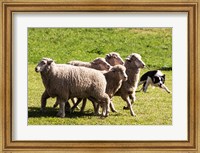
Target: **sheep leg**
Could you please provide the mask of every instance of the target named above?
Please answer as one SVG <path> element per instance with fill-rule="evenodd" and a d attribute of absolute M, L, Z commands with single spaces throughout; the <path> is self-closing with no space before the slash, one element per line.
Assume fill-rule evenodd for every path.
<path fill-rule="evenodd" d="M 110 108 L 110 99 L 108 95 L 107 95 L 104 100 L 101 101 L 103 111 L 102 109 L 102 117 L 106 117 L 109 116 Z"/>
<path fill-rule="evenodd" d="M 129 93 L 129 95 L 128 96 L 131 101 L 131 105 L 132 104 L 136 101 L 135 90 L 134 88 L 133 91 Z M 127 105 L 126 107 L 125 105 L 123 109 L 128 110 L 129 110 L 129 106 Z M 125 99 L 126 99 L 126 98 L 125 97 Z"/>
<path fill-rule="evenodd" d="M 68 111 L 69 111 L 71 107 L 68 101 L 65 106 L 65 110 Z M 59 102 L 57 98 L 56 101 L 54 105 L 53 104 L 53 108 L 56 108 L 59 104 Z"/>
<path fill-rule="evenodd" d="M 112 112 L 117 112 L 117 110 L 116 110 L 112 101 L 112 99 L 110 99 L 110 107 Z"/>
<path fill-rule="evenodd" d="M 46 102 L 48 101 L 46 101 L 49 97 L 50 99 L 50 97 L 46 90 L 45 90 L 42 95 L 41 98 L 41 111 L 44 111 L 46 106 Z"/>
<path fill-rule="evenodd" d="M 92 97 L 87 98 L 92 102 L 94 109 L 94 115 L 99 115 L 100 114 L 99 111 L 99 100 L 97 104 L 96 100 L 97 101 L 95 98 Z"/>
<path fill-rule="evenodd" d="M 65 112 L 67 112 L 71 113 L 71 107 L 69 102 L 67 101 L 65 104 Z"/>
<path fill-rule="evenodd" d="M 74 106 L 76 102 L 74 98 L 71 98 L 71 100 L 73 104 Z M 79 109 L 80 111 L 80 109 L 77 105 L 77 109 Z"/>
<path fill-rule="evenodd" d="M 58 117 L 64 118 L 65 116 L 65 101 L 59 98 L 57 98 L 60 106 L 59 110 L 57 114 Z"/>
<path fill-rule="evenodd" d="M 84 98 L 82 104 L 81 111 L 79 112 L 83 113 L 86 105 L 87 100 L 88 99 Z"/>
<path fill-rule="evenodd" d="M 75 103 L 71 109 L 72 113 L 74 110 L 82 100 L 82 98 L 78 98 L 77 102 Z"/>
<path fill-rule="evenodd" d="M 102 108 L 102 113 L 101 117 L 107 117 L 107 111 L 106 113 L 107 106 L 105 102 L 101 102 Z"/>
<path fill-rule="evenodd" d="M 106 100 L 106 116 L 105 114 L 106 117 L 109 116 L 110 111 L 110 107 L 111 101 L 110 103 L 110 98 L 109 98 L 107 99 Z"/>
<path fill-rule="evenodd" d="M 123 100 L 126 101 L 127 105 L 127 108 L 131 109 L 130 110 L 130 112 L 132 116 L 136 116 L 136 115 L 133 110 L 132 105 L 129 99 L 129 96 L 125 96 L 127 97 L 122 97 Z M 124 106 L 124 108 L 125 108 L 125 107 Z"/>
<path fill-rule="evenodd" d="M 100 110 L 100 103 L 95 103 L 93 104 L 94 108 L 94 114 L 96 115 L 100 115 L 99 108 Z"/>
<path fill-rule="evenodd" d="M 56 98 L 56 101 L 54 105 L 53 104 L 53 108 L 56 108 L 59 104 L 58 100 Z"/>
<path fill-rule="evenodd" d="M 129 96 L 130 100 L 131 98 L 131 104 L 132 104 L 136 101 L 136 97 L 134 93 L 130 95 Z"/>
<path fill-rule="evenodd" d="M 94 110 L 94 114 L 97 115 L 99 114 L 99 111 L 98 106 L 94 99 L 90 97 L 89 100 L 92 102 Z M 86 105 L 87 99 L 85 98 L 84 97 L 81 109 L 82 114 L 83 113 Z"/>

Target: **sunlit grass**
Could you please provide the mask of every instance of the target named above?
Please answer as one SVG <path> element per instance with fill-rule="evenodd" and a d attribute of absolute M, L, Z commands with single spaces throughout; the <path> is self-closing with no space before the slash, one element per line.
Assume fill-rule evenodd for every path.
<path fill-rule="evenodd" d="M 127 104 L 119 97 L 114 97 L 113 100 L 115 107 L 118 111 L 117 113 L 111 112 L 109 117 L 102 119 L 98 116 L 93 116 L 93 107 L 90 101 L 88 99 L 84 114 L 83 112 L 81 114 L 77 108 L 73 114 L 67 113 L 65 118 L 60 118 L 56 117 L 57 112 L 59 108 L 53 109 L 53 105 L 55 102 L 55 98 L 49 98 L 47 102 L 47 108 L 45 112 L 40 112 L 40 108 L 41 104 L 40 102 L 41 96 L 44 90 L 44 89 L 40 75 L 34 71 L 35 65 L 29 65 L 28 80 L 28 112 L 29 110 L 28 117 L 29 115 L 28 123 L 35 125 L 64 125 L 62 124 L 71 125 L 172 125 L 172 95 L 163 90 L 158 88 L 154 88 L 154 89 L 150 86 L 147 91 L 147 93 L 139 92 L 136 93 L 137 99 L 133 106 L 134 111 L 137 115 L 136 117 L 132 117 L 129 110 L 123 110 L 123 106 Z M 172 87 L 172 71 L 163 71 L 166 75 L 167 81 L 166 79 L 166 84 L 171 91 Z"/>
<path fill-rule="evenodd" d="M 172 91 L 172 28 L 29 28 L 28 31 L 28 124 L 31 125 L 172 125 L 172 95 L 159 88 L 148 88 L 147 93 L 139 92 L 136 93 L 137 100 L 133 105 L 133 109 L 137 115 L 136 117 L 132 117 L 129 110 L 123 110 L 123 107 L 127 104 L 119 97 L 114 97 L 113 100 L 115 107 L 118 111 L 117 113 L 111 112 L 109 117 L 102 119 L 98 116 L 93 116 L 93 107 L 90 101 L 88 101 L 84 113 L 80 113 L 78 109 L 73 113 L 67 113 L 65 118 L 61 118 L 55 117 L 59 108 L 53 109 L 53 105 L 56 99 L 50 98 L 48 99 L 46 112 L 40 112 L 41 103 L 40 102 L 44 87 L 40 75 L 34 71 L 34 68 L 38 62 L 44 57 L 48 57 L 53 59 L 58 63 L 65 63 L 71 60 L 91 61 L 98 57 L 105 57 L 106 54 L 114 51 L 120 53 L 121 57 L 124 59 L 133 52 L 139 53 L 146 64 L 151 70 L 156 69 L 162 69 L 166 76 L 166 85 Z M 145 73 L 149 69 L 142 69 L 141 75 Z"/>

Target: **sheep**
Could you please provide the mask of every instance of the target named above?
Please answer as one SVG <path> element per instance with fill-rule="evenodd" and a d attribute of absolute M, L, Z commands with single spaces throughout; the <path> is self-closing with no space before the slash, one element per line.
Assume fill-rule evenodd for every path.
<path fill-rule="evenodd" d="M 121 86 L 122 85 L 122 81 L 126 81 L 127 79 L 127 74 L 125 73 L 126 69 L 123 65 L 115 65 L 117 66 L 113 66 L 110 71 L 106 72 L 104 72 L 104 76 L 105 76 L 107 82 L 106 91 L 106 92 L 110 98 L 111 99 Z M 74 111 L 75 107 L 81 102 L 81 99 L 79 99 L 76 104 L 72 107 L 71 111 Z M 113 112 L 117 112 L 116 111 L 112 102 L 111 100 L 110 102 L 110 106 Z M 83 105 L 82 106 L 81 111 L 83 111 L 85 107 L 86 101 L 83 101 Z M 98 109 L 94 108 L 95 112 L 95 114 L 98 114 Z M 93 103 L 94 107 L 96 106 Z"/>
<path fill-rule="evenodd" d="M 97 58 L 91 62 L 74 61 L 69 61 L 71 62 L 67 63 L 75 66 L 82 66 L 95 69 L 98 70 L 109 70 L 111 67 L 111 65 L 107 63 L 105 59 L 103 58 Z"/>
<path fill-rule="evenodd" d="M 78 98 L 89 98 L 93 100 L 94 101 L 101 101 L 103 106 L 102 116 L 108 116 L 109 112 L 110 99 L 108 95 L 105 93 L 106 89 L 106 80 L 104 75 L 100 72 L 96 70 L 87 68 L 85 67 L 78 67 L 70 65 L 62 64 L 56 64 L 52 59 L 48 58 L 43 58 L 38 64 L 35 68 L 36 73 L 40 72 L 42 80 L 46 90 L 44 91 L 51 97 L 56 97 L 59 103 L 60 107 L 57 116 L 64 117 L 65 117 L 65 102 L 68 102 L 68 99 L 71 98 L 77 97 Z"/>
<path fill-rule="evenodd" d="M 132 104 L 135 100 L 136 99 L 135 94 L 137 86 L 139 80 L 140 68 L 144 68 L 145 67 L 145 63 L 141 60 L 141 56 L 140 55 L 136 53 L 133 53 L 126 58 L 124 66 L 126 67 L 126 73 L 128 76 L 128 80 L 123 82 L 121 88 L 116 92 L 115 96 L 121 96 L 122 99 L 127 102 L 127 107 L 124 106 L 124 109 L 130 109 L 130 112 L 132 116 L 136 116 L 136 115 L 133 110 L 132 105 Z"/>
<path fill-rule="evenodd" d="M 124 61 L 123 60 L 118 53 L 114 52 L 110 52 L 112 53 L 107 54 L 105 58 L 106 62 L 107 62 L 112 66 L 120 64 L 120 65 L 124 65 Z"/>
<path fill-rule="evenodd" d="M 92 68 L 99 70 L 103 70 L 107 71 L 109 70 L 105 68 L 107 67 L 110 68 L 115 65 L 121 64 L 122 66 L 124 63 L 124 62 L 118 53 L 114 52 L 110 52 L 112 53 L 107 54 L 105 58 L 106 59 L 100 58 L 96 58 L 93 62 L 89 62 L 73 61 L 72 61 L 68 63 L 76 66 L 82 66 Z M 83 99 L 82 107 L 81 108 L 81 112 L 83 112 L 86 104 L 87 99 Z M 113 112 L 117 112 L 116 111 L 112 102 L 111 103 L 111 109 Z M 74 108 L 80 103 L 79 101 L 81 100 L 78 100 L 76 105 L 74 105 L 72 110 L 73 112 Z M 59 104 L 57 103 L 55 103 L 54 106 L 54 108 Z M 119 80 L 116 80 L 116 84 L 118 81 Z M 110 67 L 106 66 L 109 65 Z M 72 100 L 73 102 L 73 99 Z"/>
<path fill-rule="evenodd" d="M 97 58 L 91 62 L 74 61 L 69 62 L 68 64 L 76 66 L 82 66 L 95 69 L 100 70 L 108 70 L 112 67 L 111 66 L 110 64 L 106 62 L 104 58 Z M 50 97 L 47 92 L 45 92 L 42 94 L 41 101 L 41 111 L 44 111 L 46 106 L 46 102 L 49 97 L 50 99 Z M 54 108 L 56 108 L 59 103 L 57 102 L 56 102 L 53 107 Z M 72 97 L 71 101 L 72 99 L 73 104 L 75 104 L 75 101 Z"/>
<path fill-rule="evenodd" d="M 123 65 L 124 63 L 123 59 L 120 57 L 119 53 L 114 52 L 110 52 L 112 53 L 107 54 L 105 58 L 105 61 L 111 65 L 112 66 L 119 65 L 117 64 Z M 83 112 L 86 104 L 86 99 L 83 99 L 82 107 L 81 108 L 81 112 Z M 79 62 L 74 63 L 78 66 L 86 66 L 89 64 L 85 64 L 83 63 L 84 64 L 79 64 Z M 114 106 L 111 101 L 111 108 L 113 112 L 116 112 L 115 108 L 114 110 Z M 76 104 L 75 106 L 77 106 Z M 71 65 L 71 62 L 70 63 Z M 72 63 L 73 65 L 73 62 Z"/>

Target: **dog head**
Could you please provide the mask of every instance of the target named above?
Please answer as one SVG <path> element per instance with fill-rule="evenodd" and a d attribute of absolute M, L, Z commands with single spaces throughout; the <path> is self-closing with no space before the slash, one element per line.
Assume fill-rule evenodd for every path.
<path fill-rule="evenodd" d="M 152 78 L 153 84 L 160 87 L 161 89 L 162 87 L 162 86 L 165 82 L 165 74 L 161 76 L 155 76 Z"/>

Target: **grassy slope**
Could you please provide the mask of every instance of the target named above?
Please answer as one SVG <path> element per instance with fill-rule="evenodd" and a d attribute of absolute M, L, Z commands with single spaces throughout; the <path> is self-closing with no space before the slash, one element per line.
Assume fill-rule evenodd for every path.
<path fill-rule="evenodd" d="M 34 72 L 34 68 L 37 62 L 43 57 L 49 57 L 56 60 L 59 63 L 64 63 L 75 59 L 85 61 L 90 61 L 97 57 L 105 57 L 106 54 L 112 51 L 119 52 L 124 59 L 133 52 L 136 52 L 142 55 L 143 61 L 152 69 L 159 69 L 163 68 L 167 69 L 171 69 L 172 65 L 171 58 L 171 29 L 160 28 L 150 29 L 125 29 L 121 28 L 115 29 L 63 29 L 42 29 L 38 28 L 28 30 L 28 75 L 28 113 L 29 117 L 28 122 L 30 124 L 43 124 L 47 125 L 56 124 L 63 124 L 72 125 L 76 124 L 97 125 L 107 125 L 111 124 L 124 125 L 167 125 L 172 124 L 172 95 L 168 94 L 160 89 L 156 88 L 155 89 L 149 88 L 147 93 L 138 92 L 136 95 L 137 99 L 133 107 L 138 117 L 134 117 L 130 116 L 130 112 L 122 109 L 125 104 L 120 97 L 115 97 L 113 99 L 116 109 L 120 112 L 116 113 L 111 113 L 109 117 L 105 119 L 100 119 L 96 116 L 92 116 L 93 109 L 91 103 L 88 102 L 84 114 L 78 113 L 78 109 L 74 114 L 67 114 L 67 117 L 63 119 L 55 117 L 57 110 L 52 109 L 55 99 L 48 99 L 47 110 L 44 114 L 39 111 L 40 107 L 40 98 L 44 88 L 39 74 Z M 163 71 L 167 76 L 166 84 L 171 91 L 172 88 L 172 71 Z M 148 70 L 144 69 L 141 73 L 142 74 Z"/>
<path fill-rule="evenodd" d="M 49 57 L 55 60 L 59 63 L 67 62 L 71 60 L 76 60 L 91 61 L 97 57 L 105 57 L 106 53 L 114 51 L 119 52 L 123 59 L 124 59 L 129 55 L 134 52 L 141 54 L 145 63 L 150 67 L 159 68 L 172 68 L 172 48 L 171 44 L 172 40 L 171 33 L 172 35 L 172 28 L 156 28 L 152 29 L 144 28 L 137 28 L 133 29 L 129 28 L 109 28 L 105 29 L 99 28 L 98 29 L 92 28 L 83 28 L 67 29 L 63 28 L 55 29 L 32 28 L 28 30 L 28 64 L 35 64 L 43 57 Z"/>

